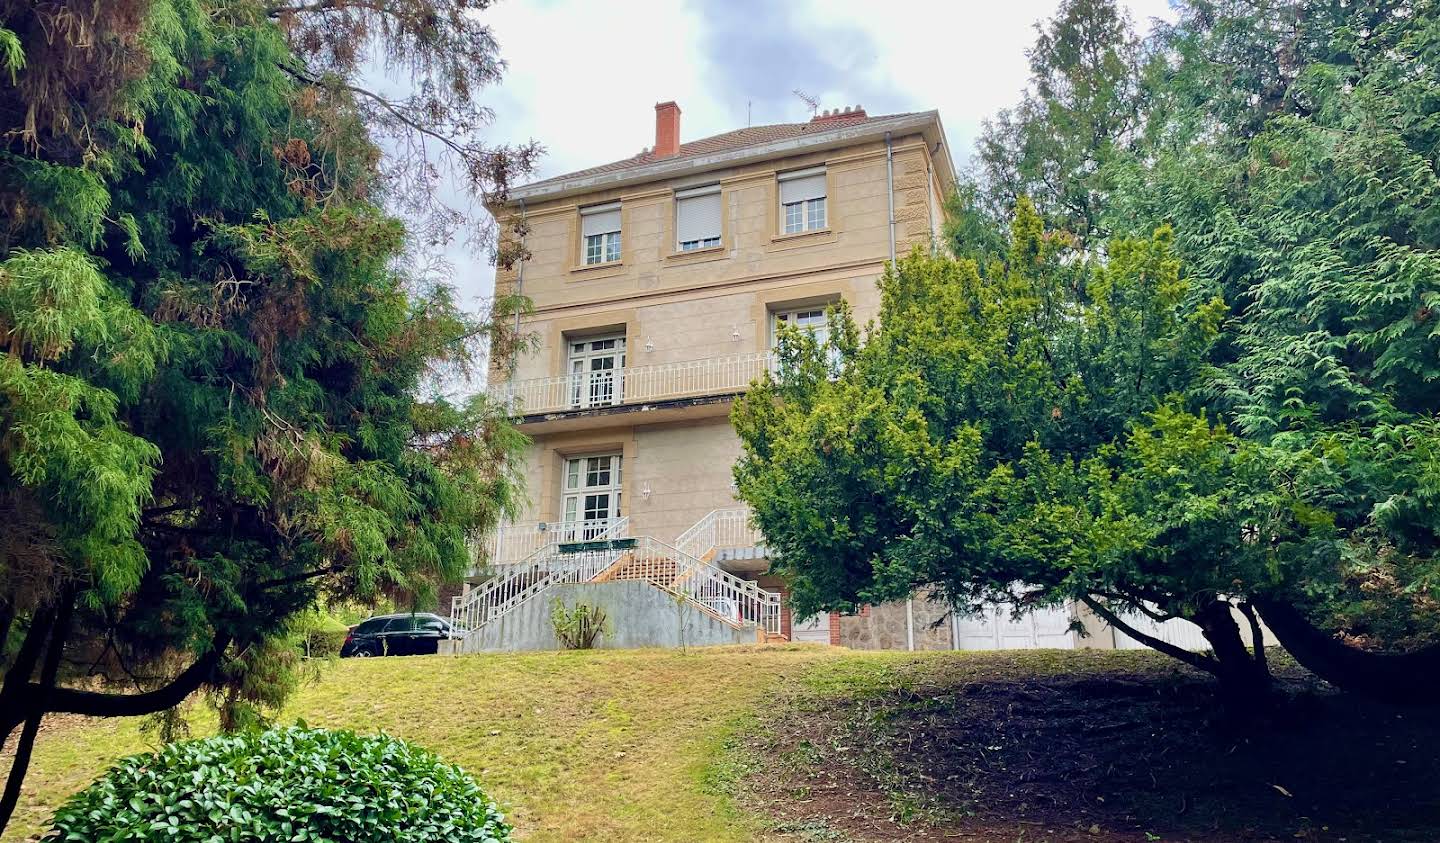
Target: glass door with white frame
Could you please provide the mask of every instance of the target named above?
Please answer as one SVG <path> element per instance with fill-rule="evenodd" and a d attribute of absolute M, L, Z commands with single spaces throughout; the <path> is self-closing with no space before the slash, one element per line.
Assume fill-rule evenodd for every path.
<path fill-rule="evenodd" d="M 813 305 L 808 307 L 777 311 L 773 314 L 771 342 L 772 349 L 778 342 L 781 326 L 788 325 L 810 335 L 821 347 L 826 349 L 826 356 L 832 368 L 838 370 L 840 361 L 838 351 L 833 348 L 825 348 L 830 336 L 826 305 Z"/>
<path fill-rule="evenodd" d="M 625 365 L 625 337 L 621 335 L 572 340 L 568 342 L 569 353 L 567 367 L 570 379 L 570 406 L 576 409 L 617 404 L 623 399 L 622 369 Z"/>
<path fill-rule="evenodd" d="M 805 308 L 775 312 L 772 345 L 778 340 L 779 330 L 782 325 L 790 325 L 814 337 L 818 344 L 824 345 L 829 339 L 829 328 L 825 305 L 818 305 Z"/>
<path fill-rule="evenodd" d="M 622 459 L 619 453 L 566 459 L 562 487 L 562 501 L 563 535 L 559 537 L 559 541 L 583 541 L 593 539 L 608 530 L 621 515 Z"/>

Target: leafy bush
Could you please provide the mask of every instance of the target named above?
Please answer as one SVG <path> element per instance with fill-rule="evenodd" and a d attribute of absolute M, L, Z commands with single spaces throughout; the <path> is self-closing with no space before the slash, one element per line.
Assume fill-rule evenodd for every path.
<path fill-rule="evenodd" d="M 602 608 L 578 602 L 572 609 L 568 609 L 561 600 L 556 599 L 552 605 L 551 620 L 552 627 L 562 646 L 568 649 L 592 649 L 598 636 L 604 635 L 608 639 L 612 633 L 606 613 Z"/>
<path fill-rule="evenodd" d="M 166 840 L 178 843 L 221 841 L 322 841 L 365 843 L 426 843 L 433 841 L 508 841 L 512 830 L 494 804 L 467 773 L 426 750 L 395 738 L 307 728 L 303 725 L 170 744 L 158 753 L 126 757 L 88 788 L 70 799 L 56 814 L 47 842 L 72 841 Z"/>
<path fill-rule="evenodd" d="M 318 658 L 337 657 L 349 631 L 349 627 L 334 615 L 320 612 L 312 612 L 305 615 L 293 625 L 300 649 L 304 656 Z"/>

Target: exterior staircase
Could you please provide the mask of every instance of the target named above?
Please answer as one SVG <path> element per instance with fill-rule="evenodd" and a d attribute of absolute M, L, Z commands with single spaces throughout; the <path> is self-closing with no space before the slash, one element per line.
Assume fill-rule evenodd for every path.
<path fill-rule="evenodd" d="M 472 640 L 479 631 L 552 588 L 562 584 L 643 581 L 737 629 L 755 629 L 758 641 L 776 640 L 781 632 L 781 596 L 725 571 L 711 563 L 719 542 L 737 535 L 735 510 L 716 510 L 685 532 L 673 545 L 648 536 L 628 536 L 628 518 L 622 518 L 587 541 L 549 541 L 518 563 L 504 566 L 493 578 L 452 602 L 451 626 Z"/>

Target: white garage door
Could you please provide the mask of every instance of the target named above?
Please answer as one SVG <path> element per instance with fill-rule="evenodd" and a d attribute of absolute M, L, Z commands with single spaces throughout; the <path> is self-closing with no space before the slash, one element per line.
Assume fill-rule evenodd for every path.
<path fill-rule="evenodd" d="M 1179 647 L 1193 651 L 1210 650 L 1210 645 L 1197 624 L 1177 617 L 1160 623 L 1139 611 L 1119 615 L 1124 622 L 1138 631 Z M 1143 649 L 1147 647 L 1117 628 L 1115 637 L 1116 649 Z M 1238 610 L 1231 610 L 1245 645 L 1251 646 L 1252 636 L 1248 621 Z M 1277 642 L 1262 622 L 1261 629 L 1266 646 L 1274 646 Z"/>
<path fill-rule="evenodd" d="M 1209 649 L 1209 644 L 1198 626 L 1190 621 L 1178 618 L 1160 622 L 1142 614 L 1135 613 L 1120 616 L 1125 623 L 1138 631 L 1187 650 L 1198 651 Z M 1116 649 L 1147 649 L 1147 645 L 1139 642 L 1117 628 L 1115 638 Z"/>
<path fill-rule="evenodd" d="M 1066 608 L 1045 608 L 1030 612 L 1018 619 L 1013 618 L 1011 604 L 988 606 L 979 614 L 956 618 L 958 649 L 972 650 L 1056 648 L 1074 649 L 1074 635 L 1069 631 L 1070 613 Z"/>
<path fill-rule="evenodd" d="M 809 643 L 830 644 L 830 613 L 822 612 L 802 622 L 797 622 L 792 625 L 792 641 L 802 643 Z"/>

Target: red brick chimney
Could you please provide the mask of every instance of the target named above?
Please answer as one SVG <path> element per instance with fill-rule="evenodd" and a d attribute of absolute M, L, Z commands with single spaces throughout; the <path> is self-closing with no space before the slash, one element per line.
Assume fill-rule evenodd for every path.
<path fill-rule="evenodd" d="M 839 107 L 833 110 L 827 110 L 812 117 L 811 123 L 825 123 L 843 121 L 863 121 L 869 117 L 861 104 L 853 107 L 847 106 L 842 111 Z"/>
<path fill-rule="evenodd" d="M 673 156 L 678 154 L 680 143 L 680 107 L 673 101 L 655 104 L 656 122 L 654 156 L 658 158 Z"/>

